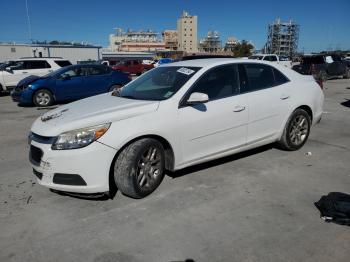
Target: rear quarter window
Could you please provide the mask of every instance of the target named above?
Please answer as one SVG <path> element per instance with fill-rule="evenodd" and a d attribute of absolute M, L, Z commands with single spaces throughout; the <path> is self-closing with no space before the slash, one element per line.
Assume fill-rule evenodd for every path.
<path fill-rule="evenodd" d="M 278 70 L 274 68 L 273 70 L 275 81 L 275 85 L 281 85 L 285 83 L 289 82 L 289 79 L 282 73 Z"/>
<path fill-rule="evenodd" d="M 54 61 L 58 66 L 63 67 L 67 66 L 72 65 L 70 61 L 66 60 L 56 60 Z"/>

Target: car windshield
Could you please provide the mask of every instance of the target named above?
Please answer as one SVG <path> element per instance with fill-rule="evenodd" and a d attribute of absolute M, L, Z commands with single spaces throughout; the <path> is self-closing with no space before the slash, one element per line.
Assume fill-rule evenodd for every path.
<path fill-rule="evenodd" d="M 282 61 L 290 61 L 289 57 L 285 56 L 279 56 L 279 60 Z"/>
<path fill-rule="evenodd" d="M 249 59 L 253 59 L 262 60 L 263 56 L 250 56 Z"/>
<path fill-rule="evenodd" d="M 168 99 L 178 91 L 200 68 L 198 67 L 191 67 L 169 66 L 164 66 L 153 69 L 144 74 L 124 87 L 118 92 L 118 96 L 127 98 L 131 99 L 144 100 L 156 100 L 156 101 Z"/>
<path fill-rule="evenodd" d="M 50 73 L 43 76 L 42 78 L 45 78 L 58 76 L 65 72 L 66 71 L 67 71 L 73 66 L 65 66 L 67 67 L 63 67 Z"/>

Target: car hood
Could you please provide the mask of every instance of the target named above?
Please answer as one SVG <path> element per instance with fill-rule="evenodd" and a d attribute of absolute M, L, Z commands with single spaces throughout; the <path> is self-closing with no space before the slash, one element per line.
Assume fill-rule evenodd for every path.
<path fill-rule="evenodd" d="M 39 76 L 31 75 L 27 77 L 26 77 L 20 81 L 18 82 L 17 86 L 26 86 L 34 82 L 39 79 L 41 78 Z"/>
<path fill-rule="evenodd" d="M 64 132 L 72 130 L 106 123 L 119 121 L 144 114 L 150 113 L 156 111 L 159 105 L 159 101 L 152 101 L 136 100 L 112 96 L 110 93 L 100 95 L 77 101 L 57 108 L 44 114 L 35 121 L 32 126 L 31 131 L 42 136 L 56 136 Z"/>

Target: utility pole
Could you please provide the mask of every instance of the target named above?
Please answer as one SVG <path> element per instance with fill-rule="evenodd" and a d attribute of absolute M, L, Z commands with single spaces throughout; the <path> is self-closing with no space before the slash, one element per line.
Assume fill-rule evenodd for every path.
<path fill-rule="evenodd" d="M 27 17 L 28 29 L 29 39 L 32 43 L 32 36 L 31 25 L 29 13 L 28 4 L 28 0 L 25 0 L 26 11 Z"/>

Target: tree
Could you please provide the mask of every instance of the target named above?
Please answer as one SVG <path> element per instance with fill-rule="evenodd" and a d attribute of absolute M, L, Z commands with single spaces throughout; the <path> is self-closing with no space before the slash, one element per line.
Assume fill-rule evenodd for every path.
<path fill-rule="evenodd" d="M 233 53 L 234 57 L 246 57 L 251 56 L 252 52 L 252 51 L 254 48 L 254 46 L 252 44 L 245 40 L 242 40 L 241 42 L 236 45 L 235 46 L 233 49 Z"/>

